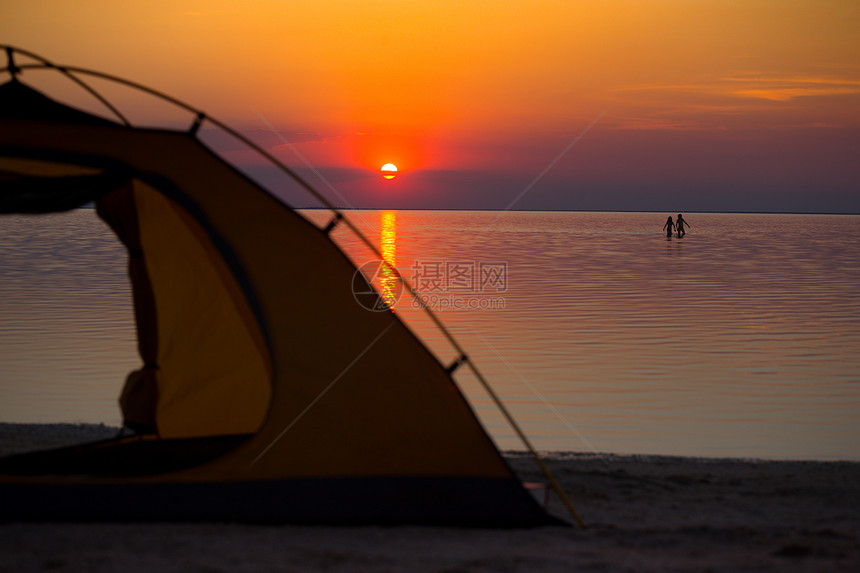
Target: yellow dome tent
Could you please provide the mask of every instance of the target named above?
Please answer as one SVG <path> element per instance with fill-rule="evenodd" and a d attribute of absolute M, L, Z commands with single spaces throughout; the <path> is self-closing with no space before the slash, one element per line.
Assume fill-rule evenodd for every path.
<path fill-rule="evenodd" d="M 529 526 L 554 523 L 516 479 L 451 378 L 451 374 L 391 311 L 371 312 L 355 301 L 350 287 L 357 269 L 323 229 L 319 228 L 213 153 L 196 136 L 203 114 L 185 131 L 133 128 L 116 109 L 117 121 L 82 112 L 45 96 L 20 78 L 35 67 L 56 69 L 88 88 L 78 76 L 89 71 L 56 66 L 27 52 L 7 48 L 9 81 L 0 86 L 0 213 L 35 213 L 68 210 L 91 202 L 128 249 L 141 367 L 130 374 L 119 398 L 125 423 L 136 434 L 102 442 L 0 459 L 0 519 L 141 520 L 240 520 L 309 523 L 434 523 L 501 526 Z M 36 63 L 16 63 L 14 55 L 22 54 Z"/>

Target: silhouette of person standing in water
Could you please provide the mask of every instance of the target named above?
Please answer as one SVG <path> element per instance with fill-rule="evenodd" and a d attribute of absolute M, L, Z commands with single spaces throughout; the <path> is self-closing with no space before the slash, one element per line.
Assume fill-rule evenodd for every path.
<path fill-rule="evenodd" d="M 677 235 L 680 238 L 684 236 L 685 232 L 684 226 L 690 227 L 690 225 L 683 219 L 682 214 L 678 214 L 676 223 Z"/>
<path fill-rule="evenodd" d="M 671 237 L 673 231 L 675 227 L 673 220 L 671 216 L 669 216 L 663 228 L 666 232 L 666 237 Z"/>

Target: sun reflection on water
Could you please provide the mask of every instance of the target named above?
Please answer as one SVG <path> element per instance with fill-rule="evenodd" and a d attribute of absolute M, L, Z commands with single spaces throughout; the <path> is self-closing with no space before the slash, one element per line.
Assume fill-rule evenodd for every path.
<path fill-rule="evenodd" d="M 396 268 L 396 211 L 382 211 L 380 215 L 380 243 L 379 248 L 384 264 L 380 266 L 379 273 L 382 299 L 389 308 L 393 308 L 396 303 L 400 293 L 399 284 L 399 278 Z"/>

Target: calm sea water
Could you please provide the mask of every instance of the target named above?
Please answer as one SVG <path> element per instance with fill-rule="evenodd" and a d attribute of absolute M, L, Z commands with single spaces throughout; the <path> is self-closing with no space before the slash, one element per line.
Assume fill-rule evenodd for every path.
<path fill-rule="evenodd" d="M 711 456 L 860 460 L 860 216 L 717 214 L 691 214 L 685 217 L 692 226 L 684 239 L 666 238 L 661 229 L 667 213 L 356 211 L 350 217 L 436 311 L 489 380 L 538 449 Z M 91 210 L 65 214 L 0 218 L 0 422 L 71 421 L 121 423 L 116 398 L 127 373 L 138 365 L 124 250 Z M 462 367 L 456 378 L 498 444 L 505 449 L 522 447 L 473 377 Z M 415 303 L 383 278 L 378 288 L 445 363 L 457 354 L 415 309 Z M 358 264 L 376 259 L 340 227 L 333 234 Z M 312 210 L 305 215 L 322 223 L 329 216 Z"/>

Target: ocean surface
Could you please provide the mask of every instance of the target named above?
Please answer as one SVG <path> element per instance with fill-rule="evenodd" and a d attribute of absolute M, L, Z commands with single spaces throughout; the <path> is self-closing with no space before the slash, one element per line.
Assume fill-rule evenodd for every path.
<path fill-rule="evenodd" d="M 667 238 L 661 230 L 667 213 L 396 211 L 354 211 L 347 214 L 451 331 L 539 450 L 860 461 L 860 215 L 687 214 L 690 229 L 684 238 Z M 121 424 L 117 398 L 127 373 L 139 366 L 124 249 L 91 209 L 62 214 L 0 217 L 0 422 L 80 422 Z M 377 272 L 376 285 L 383 297 L 447 364 L 458 354 L 432 326 L 397 278 Z M 524 448 L 475 378 L 462 366 L 454 375 L 493 438 L 504 449 Z M 359 266 L 377 261 L 341 224 L 332 234 Z M 304 211 L 306 216 L 322 225 L 330 216 L 323 211 Z"/>

